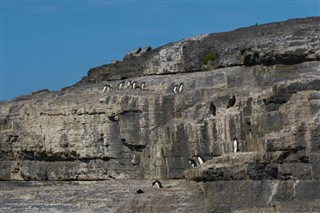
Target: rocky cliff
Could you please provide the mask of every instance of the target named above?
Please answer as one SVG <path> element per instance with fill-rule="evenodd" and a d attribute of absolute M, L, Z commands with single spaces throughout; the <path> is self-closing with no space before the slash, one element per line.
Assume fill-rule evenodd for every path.
<path fill-rule="evenodd" d="M 137 57 L 131 57 L 123 61 L 92 68 L 79 83 L 56 92 L 44 90 L 1 103 L 0 128 L 0 180 L 97 180 L 120 179 L 184 179 L 197 182 L 202 190 L 202 203 L 192 199 L 186 202 L 195 202 L 203 212 L 269 212 L 320 211 L 320 93 L 320 17 L 312 17 L 249 27 L 225 33 L 202 35 L 166 45 L 143 53 Z M 122 213 L 142 204 L 154 206 L 155 200 L 137 197 L 122 207 Z M 205 163 L 192 168 L 187 160 L 197 161 L 197 156 L 203 156 Z M 205 205 L 205 211 L 199 204 Z"/>

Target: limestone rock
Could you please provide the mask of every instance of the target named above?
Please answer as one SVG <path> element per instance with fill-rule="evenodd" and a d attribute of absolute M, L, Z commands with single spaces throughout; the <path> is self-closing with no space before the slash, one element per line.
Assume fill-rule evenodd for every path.
<path fill-rule="evenodd" d="M 142 48 L 140 47 L 132 50 L 127 53 L 126 54 L 123 59 L 124 60 L 130 59 L 136 57 L 138 57 L 147 52 L 151 50 L 151 47 L 150 46 Z"/>
<path fill-rule="evenodd" d="M 141 48 L 141 47 L 137 48 L 134 48 L 136 49 L 131 50 L 128 52 L 126 54 L 123 59 L 124 60 L 129 59 L 134 57 L 138 54 L 139 54 L 142 49 Z"/>
<path fill-rule="evenodd" d="M 202 35 L 166 45 L 120 62 L 90 69 L 88 75 L 75 85 L 56 92 L 48 91 L 37 92 L 0 103 L 0 180 L 77 180 L 138 179 L 185 179 L 200 187 L 205 205 L 203 212 L 240 212 L 261 210 L 267 212 L 277 211 L 292 212 L 319 211 L 320 147 L 320 17 L 313 17 L 244 28 L 225 33 Z M 158 199 L 165 203 L 175 202 L 176 195 L 166 200 L 160 192 L 153 197 L 133 199 L 120 208 L 122 212 L 153 206 Z M 188 159 L 195 159 L 200 154 L 207 162 L 195 168 L 190 167 Z M 116 89 L 121 81 L 136 83 L 137 89 L 127 86 L 120 90 Z M 180 201 L 185 203 L 200 202 L 188 194 Z M 115 88 L 110 92 L 100 93 L 101 89 L 106 83 Z M 208 54 L 213 55 L 211 62 L 204 66 L 203 59 Z M 184 84 L 182 92 L 174 93 L 174 86 Z M 236 103 L 227 108 L 229 99 L 234 94 Z M 173 210 L 157 205 L 157 212 Z M 234 152 L 233 142 L 236 138 L 238 142 L 238 152 Z M 142 49 L 131 52 L 137 55 Z M 140 89 L 143 81 L 146 88 Z"/>

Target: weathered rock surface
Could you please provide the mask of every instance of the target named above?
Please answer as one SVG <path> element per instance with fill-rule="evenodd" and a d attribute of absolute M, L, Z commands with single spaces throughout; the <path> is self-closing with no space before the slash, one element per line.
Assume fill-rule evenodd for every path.
<path fill-rule="evenodd" d="M 151 50 L 151 48 L 149 45 L 148 47 L 140 48 L 142 47 L 136 48 L 132 50 L 127 53 L 126 54 L 123 59 L 124 60 L 130 59 L 131 58 L 138 57 L 147 52 Z"/>
<path fill-rule="evenodd" d="M 41 91 L 0 104 L 0 180 L 95 180 L 118 179 L 183 179 L 199 182 L 204 194 L 205 212 L 257 212 L 257 208 L 265 212 L 298 212 L 319 211 L 320 195 L 319 187 L 320 173 L 320 17 L 314 17 L 245 28 L 226 33 L 204 35 L 169 44 L 146 52 L 139 57 L 129 58 L 121 62 L 105 65 L 89 70 L 88 75 L 75 85 L 57 92 Z M 146 205 L 155 206 L 157 199 L 164 203 L 176 200 L 175 196 L 169 199 L 163 197 L 165 192 L 146 199 L 135 198 L 122 207 L 122 212 L 138 209 L 145 212 L 164 212 L 170 209 L 158 206 L 153 209 L 147 209 Z M 189 158 L 196 160 L 197 155 L 202 155 L 207 162 L 195 168 L 191 168 L 188 162 Z M 118 85 L 123 81 L 137 81 L 138 89 L 125 86 L 119 90 Z M 233 94 L 236 98 L 235 105 L 227 109 L 227 102 Z M 183 82 L 183 91 L 173 94 L 173 87 Z M 104 84 L 112 85 L 113 90 L 101 93 Z M 233 139 L 238 141 L 239 152 L 233 153 Z M 215 56 L 206 65 L 202 59 L 209 54 Z M 194 202 L 190 195 L 180 202 Z M 139 88 L 145 81 L 145 89 Z M 189 212 L 198 212 L 190 207 Z"/>
<path fill-rule="evenodd" d="M 0 182 L 0 212 L 81 212 L 106 212 L 108 213 L 117 212 L 121 213 L 130 212 L 204 212 L 204 204 L 203 193 L 196 183 L 188 183 L 182 180 L 169 180 L 163 181 L 164 188 L 159 189 L 153 188 L 150 181 L 140 180 L 110 180 L 108 181 L 76 181 L 58 182 L 54 181 L 38 182 L 19 182 L 15 181 L 9 182 Z M 136 194 L 137 189 L 141 189 L 145 192 L 142 194 Z M 131 204 L 137 205 L 137 209 L 130 209 Z M 197 201 L 197 204 L 189 202 L 191 200 Z M 137 203 L 141 198 L 143 202 Z"/>

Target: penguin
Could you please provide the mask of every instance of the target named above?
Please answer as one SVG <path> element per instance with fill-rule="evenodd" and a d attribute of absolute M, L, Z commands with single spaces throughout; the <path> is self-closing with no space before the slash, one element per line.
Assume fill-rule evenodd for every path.
<path fill-rule="evenodd" d="M 145 88 L 145 82 L 142 82 L 141 85 L 141 90 L 144 90 Z"/>
<path fill-rule="evenodd" d="M 193 160 L 192 159 L 188 159 L 188 161 L 191 167 L 193 168 L 197 167 L 197 163 Z"/>
<path fill-rule="evenodd" d="M 156 186 L 158 188 L 163 188 L 163 187 L 160 181 L 157 180 L 153 182 L 152 185 L 152 186 Z"/>
<path fill-rule="evenodd" d="M 202 164 L 206 161 L 202 158 L 204 157 L 198 156 L 197 159 L 199 163 L 200 166 Z"/>
<path fill-rule="evenodd" d="M 173 91 L 173 93 L 177 93 L 178 91 L 179 86 L 177 85 L 175 85 Z"/>
<path fill-rule="evenodd" d="M 180 83 L 178 91 L 180 94 L 183 90 L 183 85 L 185 84 L 181 83 Z"/>
<path fill-rule="evenodd" d="M 234 153 L 238 152 L 238 142 L 236 138 L 234 138 L 233 145 L 233 151 Z"/>
<path fill-rule="evenodd" d="M 137 87 L 137 82 L 135 81 L 133 82 L 132 83 L 132 89 L 136 89 Z"/>
<path fill-rule="evenodd" d="M 127 85 L 126 86 L 127 89 L 130 89 L 131 87 L 131 81 L 128 81 Z"/>
<path fill-rule="evenodd" d="M 125 83 L 125 81 L 121 81 L 123 82 L 120 82 L 118 86 L 118 90 L 122 90 L 123 87 Z"/>
<path fill-rule="evenodd" d="M 112 87 L 111 85 L 107 85 L 107 93 L 111 92 L 113 88 Z"/>
<path fill-rule="evenodd" d="M 101 92 L 99 93 L 102 93 L 107 92 L 107 93 L 111 92 L 112 88 L 112 86 L 107 84 L 105 85 L 104 86 Z"/>
<path fill-rule="evenodd" d="M 227 109 L 234 106 L 236 101 L 236 99 L 235 95 L 231 95 L 233 96 L 229 99 L 227 106 Z"/>
<path fill-rule="evenodd" d="M 132 157 L 131 162 L 135 167 L 138 163 L 137 164 L 135 153 Z"/>
<path fill-rule="evenodd" d="M 216 116 L 216 107 L 213 102 L 211 102 L 209 112 L 214 116 Z"/>
<path fill-rule="evenodd" d="M 106 91 L 107 87 L 107 85 L 105 85 L 100 93 L 104 93 Z"/>
<path fill-rule="evenodd" d="M 251 123 L 249 120 L 248 122 L 246 122 L 247 129 L 248 129 L 249 136 L 250 140 L 252 138 L 251 127 Z"/>
<path fill-rule="evenodd" d="M 145 192 L 143 190 L 139 189 L 136 191 L 136 194 L 143 194 Z"/>

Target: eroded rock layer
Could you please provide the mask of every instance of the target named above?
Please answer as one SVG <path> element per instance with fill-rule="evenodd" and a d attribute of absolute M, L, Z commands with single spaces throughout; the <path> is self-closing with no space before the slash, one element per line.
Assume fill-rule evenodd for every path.
<path fill-rule="evenodd" d="M 1 103 L 0 130 L 0 180 L 94 180 L 117 179 L 186 179 L 190 181 L 205 182 L 202 186 L 207 211 L 217 212 L 253 210 L 257 207 L 269 213 L 276 209 L 298 211 L 319 210 L 320 193 L 318 188 L 320 180 L 320 18 L 314 17 L 245 28 L 226 33 L 204 35 L 176 42 L 144 53 L 137 57 L 91 69 L 86 76 L 77 84 L 57 92 L 41 91 Z M 206 162 L 192 169 L 189 163 L 189 158 L 197 162 L 197 156 L 202 156 Z M 307 209 L 300 208 L 299 198 L 304 196 Z M 108 89 L 101 90 L 107 83 Z"/>

